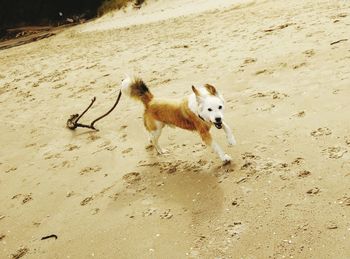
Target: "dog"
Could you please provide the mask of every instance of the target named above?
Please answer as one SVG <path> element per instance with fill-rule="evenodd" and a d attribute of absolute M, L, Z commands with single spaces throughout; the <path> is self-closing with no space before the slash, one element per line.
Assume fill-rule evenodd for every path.
<path fill-rule="evenodd" d="M 143 80 L 137 77 L 132 77 L 128 76 L 122 80 L 121 89 L 122 93 L 132 98 L 142 102 L 145 108 L 143 117 L 144 125 L 149 134 L 150 145 L 153 145 L 159 154 L 163 154 L 167 151 L 159 146 L 158 140 L 165 125 L 178 127 L 186 130 L 197 131 L 205 144 L 211 147 L 224 163 L 230 163 L 231 157 L 223 151 L 221 147 L 213 140 L 209 130 L 213 124 L 217 129 L 224 129 L 229 145 L 236 145 L 236 140 L 229 126 L 225 123 L 223 114 L 224 110 L 224 100 L 221 94 L 217 91 L 215 87 L 209 84 L 199 87 L 192 86 L 193 93 L 181 100 L 171 100 L 155 98 L 146 85 Z"/>

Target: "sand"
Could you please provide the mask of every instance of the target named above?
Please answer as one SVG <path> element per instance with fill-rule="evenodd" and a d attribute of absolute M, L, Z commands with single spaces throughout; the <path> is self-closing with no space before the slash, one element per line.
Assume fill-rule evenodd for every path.
<path fill-rule="evenodd" d="M 153 2 L 143 8 L 108 15 L 98 20 L 68 29 L 55 36 L 25 45 L 0 51 L 1 148 L 0 153 L 0 258 L 157 258 L 350 258 L 350 126 L 349 121 L 350 101 L 350 7 L 347 1 L 281 1 L 251 1 L 213 5 L 213 1 L 200 0 Z M 113 113 L 95 125 L 101 130 L 94 132 L 84 129 L 70 130 L 64 127 L 69 115 L 81 112 L 94 96 L 98 97 L 94 107 L 82 121 L 87 123 L 113 106 L 124 72 L 140 74 L 156 96 L 179 98 L 190 93 L 192 84 L 210 83 L 216 85 L 226 98 L 225 120 L 232 127 L 237 140 L 237 146 L 228 148 L 223 130 L 212 129 L 213 135 L 234 161 L 224 167 L 214 153 L 203 145 L 196 133 L 166 127 L 159 143 L 170 151 L 168 155 L 158 156 L 154 149 L 146 149 L 147 137 L 142 120 L 142 106 L 123 97 Z M 58 238 L 40 239 L 54 233 Z M 123 16 L 129 16 L 123 25 Z"/>

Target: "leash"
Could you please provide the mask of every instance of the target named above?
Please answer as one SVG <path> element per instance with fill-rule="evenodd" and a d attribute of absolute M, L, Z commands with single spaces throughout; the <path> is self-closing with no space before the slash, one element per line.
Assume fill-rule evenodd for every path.
<path fill-rule="evenodd" d="M 98 130 L 94 125 L 95 123 L 108 115 L 113 111 L 119 102 L 120 99 L 122 94 L 121 90 L 119 90 L 119 93 L 115 103 L 114 104 L 111 109 L 107 111 L 107 112 L 91 122 L 90 125 L 84 124 L 82 124 L 78 122 L 83 116 L 92 106 L 96 100 L 96 96 L 95 98 L 94 96 L 89 105 L 81 114 L 82 115 L 76 114 L 72 114 L 68 120 L 67 121 L 66 125 L 69 129 L 74 130 L 79 127 L 85 128 L 89 128 L 98 131 Z"/>
<path fill-rule="evenodd" d="M 98 130 L 94 125 L 95 123 L 108 115 L 113 111 L 118 104 L 120 100 L 122 93 L 119 89 L 119 93 L 117 98 L 114 104 L 111 109 L 110 109 L 104 114 L 94 120 L 89 124 L 91 125 L 83 124 L 82 124 L 78 122 L 83 116 L 92 106 L 96 100 L 96 96 L 95 98 L 94 96 L 89 105 L 81 114 L 82 115 L 76 114 L 71 115 L 69 119 L 67 121 L 66 125 L 69 129 L 74 130 L 79 127 L 88 128 L 98 131 Z M 2 123 L 5 123 L 11 125 L 17 125 L 24 126 L 28 125 L 26 123 L 22 123 L 11 121 L 2 121 Z M 61 130 L 61 129 L 49 127 L 42 125 L 35 125 L 38 127 L 47 129 L 52 130 L 57 130 L 57 131 Z"/>

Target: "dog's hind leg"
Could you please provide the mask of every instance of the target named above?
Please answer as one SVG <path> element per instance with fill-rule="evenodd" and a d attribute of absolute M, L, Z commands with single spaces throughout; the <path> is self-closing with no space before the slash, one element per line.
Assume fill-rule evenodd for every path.
<path fill-rule="evenodd" d="M 158 141 L 161 134 L 162 130 L 164 126 L 165 125 L 161 122 L 156 121 L 157 126 L 156 130 L 150 131 L 150 139 L 152 143 L 156 149 L 158 153 L 158 154 L 162 154 L 167 153 L 167 151 L 166 149 L 162 149 L 159 145 Z"/>
<path fill-rule="evenodd" d="M 149 133 L 149 138 L 150 144 L 145 148 L 149 148 L 150 146 L 154 146 L 159 154 L 163 154 L 167 152 L 166 150 L 161 148 L 158 143 L 159 138 L 161 134 L 162 130 L 164 126 L 164 123 L 154 120 L 153 118 L 146 113 L 144 115 L 144 124 L 146 128 Z"/>

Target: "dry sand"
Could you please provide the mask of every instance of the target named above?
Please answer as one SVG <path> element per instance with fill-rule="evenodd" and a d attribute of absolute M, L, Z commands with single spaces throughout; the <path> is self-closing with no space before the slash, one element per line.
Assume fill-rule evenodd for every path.
<path fill-rule="evenodd" d="M 190 14 L 183 4 L 195 8 L 197 0 L 179 1 L 177 8 L 175 1 L 167 1 L 174 12 L 169 19 L 149 20 L 152 16 L 167 9 L 166 5 L 158 8 L 159 2 L 151 3 L 142 10 L 106 16 L 99 20 L 69 29 L 53 37 L 0 52 L 1 149 L 0 154 L 0 258 L 24 256 L 28 258 L 335 258 L 350 258 L 350 44 L 350 6 L 348 1 L 335 0 L 275 1 L 252 1 L 213 8 L 212 1 L 207 1 L 209 7 Z M 234 160 L 231 165 L 224 166 L 211 151 L 203 146 L 195 133 L 166 128 L 159 142 L 171 152 L 166 156 L 157 156 L 154 150 L 146 150 L 147 139 L 142 122 L 142 106 L 123 98 L 115 112 L 97 124 L 99 132 L 78 129 L 74 132 L 64 128 L 70 114 L 83 111 L 93 96 L 97 97 L 96 105 L 82 121 L 87 122 L 106 111 L 113 104 L 124 72 L 135 72 L 141 75 L 157 96 L 180 97 L 190 93 L 191 84 L 213 83 L 222 91 L 227 101 L 226 120 L 233 127 L 238 143 L 234 148 L 227 148 L 223 132 L 213 128 L 213 133 Z M 129 17 L 125 26 L 117 26 L 124 16 Z M 55 233 L 59 238 L 40 239 Z M 143 11 L 144 20 L 136 15 Z"/>

